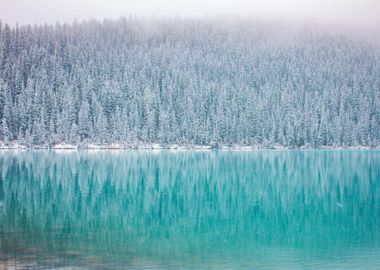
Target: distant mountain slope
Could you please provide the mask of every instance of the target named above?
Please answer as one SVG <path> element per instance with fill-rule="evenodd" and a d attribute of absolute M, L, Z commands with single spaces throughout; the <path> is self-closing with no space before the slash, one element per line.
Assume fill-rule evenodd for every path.
<path fill-rule="evenodd" d="M 174 19 L 147 20 L 131 18 L 100 22 L 95 21 L 51 26 L 27 26 L 11 28 L 0 23 L 0 140 L 31 145 L 50 145 L 60 143 L 119 143 L 202 144 L 281 145 L 295 147 L 380 145 L 380 50 L 367 42 L 359 42 L 342 35 L 309 30 L 295 31 L 279 25 L 239 21 L 229 25 L 216 20 Z"/>

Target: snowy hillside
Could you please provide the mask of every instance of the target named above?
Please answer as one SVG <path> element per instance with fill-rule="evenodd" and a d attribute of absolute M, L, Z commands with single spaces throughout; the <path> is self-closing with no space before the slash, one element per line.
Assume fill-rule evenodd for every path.
<path fill-rule="evenodd" d="M 352 39 L 346 36 L 310 29 L 293 31 L 279 25 L 240 21 L 228 26 L 216 20 L 172 19 L 150 21 L 132 18 L 100 22 L 94 21 L 60 25 L 10 27 L 2 22 L 0 26 L 0 140 L 6 144 L 35 145 L 119 145 L 155 145 L 210 145 L 215 148 L 221 145 L 309 147 L 334 146 L 376 146 L 380 144 L 380 50 L 369 42 Z"/>

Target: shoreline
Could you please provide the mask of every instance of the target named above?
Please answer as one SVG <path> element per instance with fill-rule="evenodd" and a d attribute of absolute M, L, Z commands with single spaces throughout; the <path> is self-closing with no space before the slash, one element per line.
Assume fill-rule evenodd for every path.
<path fill-rule="evenodd" d="M 236 144 L 232 145 L 194 145 L 164 144 L 121 144 L 117 143 L 105 144 L 64 144 L 66 143 L 51 145 L 53 146 L 45 145 L 38 145 L 28 146 L 16 143 L 5 144 L 0 141 L 0 151 L 3 150 L 214 150 L 247 151 L 270 150 L 376 150 L 380 150 L 380 145 L 376 146 L 359 145 L 353 146 L 322 146 L 314 147 L 310 146 L 292 147 L 280 145 L 272 145 L 268 146 L 262 145 L 240 145 Z"/>

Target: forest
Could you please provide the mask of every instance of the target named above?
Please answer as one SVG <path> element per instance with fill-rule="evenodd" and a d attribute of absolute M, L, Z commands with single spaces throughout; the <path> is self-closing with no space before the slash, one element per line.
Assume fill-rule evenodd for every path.
<path fill-rule="evenodd" d="M 293 28 L 282 24 L 247 20 L 173 18 L 169 19 L 128 17 L 112 20 L 35 25 L 11 26 L 0 20 L 0 139 L 5 145 L 15 143 L 27 146 L 51 146 L 64 143 L 77 145 L 118 143 L 124 145 L 159 144 L 230 146 L 236 145 L 270 147 L 277 145 L 294 148 L 305 147 L 344 147 L 363 146 L 376 147 L 380 145 L 380 47 L 373 42 L 337 32 L 324 30 L 317 27 Z"/>

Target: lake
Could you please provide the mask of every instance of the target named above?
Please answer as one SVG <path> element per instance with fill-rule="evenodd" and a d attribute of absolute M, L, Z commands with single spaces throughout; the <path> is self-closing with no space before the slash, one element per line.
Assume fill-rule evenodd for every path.
<path fill-rule="evenodd" d="M 306 269 L 380 269 L 380 150 L 342 150 L 226 151 L 145 151 L 137 150 L 103 151 L 43 151 L 4 151 L 0 153 L 0 269 L 73 269 Z"/>

